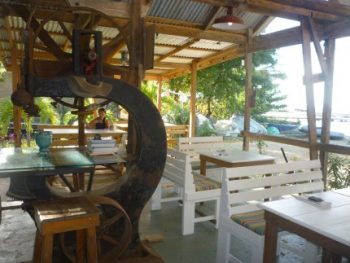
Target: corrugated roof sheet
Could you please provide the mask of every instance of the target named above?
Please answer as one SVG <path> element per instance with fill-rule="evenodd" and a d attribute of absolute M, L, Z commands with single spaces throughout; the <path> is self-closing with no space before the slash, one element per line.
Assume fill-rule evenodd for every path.
<path fill-rule="evenodd" d="M 160 44 L 165 44 L 179 46 L 183 45 L 187 43 L 189 39 L 188 37 L 176 36 L 164 34 L 157 34 L 155 39 L 155 43 Z"/>
<path fill-rule="evenodd" d="M 155 54 L 163 55 L 168 53 L 175 49 L 175 47 L 169 47 L 159 46 L 155 46 Z"/>
<path fill-rule="evenodd" d="M 189 49 L 184 49 L 174 54 L 179 57 L 195 58 L 199 58 L 208 56 L 216 52 L 210 51 L 197 50 Z"/>
<path fill-rule="evenodd" d="M 231 44 L 233 43 L 219 41 L 215 41 L 203 39 L 200 39 L 200 40 L 191 45 L 191 47 L 197 48 L 201 48 L 213 50 L 222 50 L 227 48 L 233 45 Z"/>
<path fill-rule="evenodd" d="M 192 59 L 188 58 L 171 57 L 170 57 L 168 57 L 163 60 L 161 61 L 166 62 L 181 63 L 183 63 L 187 64 L 192 62 Z"/>
<path fill-rule="evenodd" d="M 148 13 L 149 16 L 161 17 L 166 18 L 185 21 L 202 24 L 206 22 L 208 16 L 212 10 L 212 6 L 198 2 L 186 0 L 153 0 L 152 4 Z"/>

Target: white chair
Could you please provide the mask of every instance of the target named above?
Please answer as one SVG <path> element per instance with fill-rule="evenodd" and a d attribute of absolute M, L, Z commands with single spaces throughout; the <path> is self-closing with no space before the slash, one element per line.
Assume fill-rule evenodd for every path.
<path fill-rule="evenodd" d="M 216 228 L 218 225 L 219 204 L 221 183 L 213 180 L 205 176 L 193 173 L 190 161 L 190 157 L 185 153 L 172 149 L 168 149 L 166 162 L 163 174 L 163 178 L 170 181 L 175 185 L 176 195 L 171 197 L 163 197 L 162 193 L 163 191 L 161 183 L 160 183 L 152 197 L 151 204 L 152 210 L 161 209 L 161 203 L 172 201 L 182 201 L 182 235 L 194 234 L 194 227 L 195 223 L 213 220 L 216 220 Z M 213 214 L 207 214 L 199 216 L 196 216 L 196 204 L 199 203 L 207 202 L 210 201 L 215 201 L 215 206 Z"/>
<path fill-rule="evenodd" d="M 233 262 L 248 262 L 257 263 L 263 261 L 265 223 L 264 218 L 264 211 L 259 208 L 258 204 L 270 200 L 275 200 L 279 198 L 286 198 L 293 194 L 306 193 L 323 190 L 322 174 L 320 168 L 320 162 L 317 160 L 313 161 L 305 161 L 283 164 L 264 165 L 234 168 L 229 168 L 225 169 L 222 185 L 221 203 L 220 212 L 216 263 Z M 295 251 L 304 258 L 305 262 L 317 262 L 316 248 L 308 242 L 307 249 L 300 251 Z M 249 253 L 243 258 L 232 250 L 233 242 L 234 239 L 239 241 L 243 246 L 248 248 Z M 288 244 L 284 243 L 279 245 L 289 249 Z"/>

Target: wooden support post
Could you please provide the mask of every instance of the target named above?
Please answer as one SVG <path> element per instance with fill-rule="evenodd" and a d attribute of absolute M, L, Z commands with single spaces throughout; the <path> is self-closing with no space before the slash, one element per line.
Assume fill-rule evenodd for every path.
<path fill-rule="evenodd" d="M 129 61 L 130 65 L 127 80 L 128 83 L 137 88 L 140 89 L 143 78 L 144 72 L 142 55 L 143 45 L 144 44 L 143 37 L 143 32 L 144 22 L 141 16 L 141 0 L 132 0 L 130 3 L 130 20 L 129 35 L 130 33 L 129 43 L 128 48 L 129 46 L 130 59 Z M 128 140 L 127 151 L 132 154 L 137 153 L 137 137 L 136 128 L 133 120 L 129 114 L 128 125 Z"/>
<path fill-rule="evenodd" d="M 310 159 L 312 160 L 318 158 L 317 147 L 316 119 L 315 114 L 314 93 L 313 89 L 312 74 L 311 47 L 310 49 L 311 38 L 307 20 L 303 19 L 301 22 L 302 30 L 302 46 L 303 52 L 304 68 L 306 95 L 307 111 L 308 127 L 309 145 Z"/>
<path fill-rule="evenodd" d="M 161 101 L 162 87 L 163 82 L 162 79 L 161 75 L 158 79 L 158 83 L 157 98 L 157 107 L 159 111 L 160 112 L 161 112 L 162 100 Z"/>
<path fill-rule="evenodd" d="M 21 147 L 21 136 L 22 138 L 21 129 L 21 111 L 20 107 L 13 105 L 13 125 L 15 137 L 15 147 Z M 12 81 L 13 91 L 15 91 L 20 81 L 20 69 L 18 64 L 17 59 L 18 52 L 16 48 L 12 48 Z"/>
<path fill-rule="evenodd" d="M 325 45 L 324 54 L 322 57 L 320 56 L 322 52 L 318 52 L 323 50 L 319 47 L 316 49 L 320 62 L 323 73 L 325 76 L 324 94 L 323 105 L 322 124 L 321 143 L 328 144 L 330 139 L 330 130 L 331 122 L 332 106 L 333 84 L 334 63 L 335 43 L 335 39 L 326 39 L 324 45 Z M 326 189 L 328 178 L 327 179 L 328 167 L 328 152 L 320 149 L 320 158 L 322 166 L 323 181 L 325 189 Z M 320 43 L 316 30 L 313 29 L 315 48 L 317 45 L 317 43 Z M 336 0 L 331 0 L 331 2 L 339 2 Z M 312 27 L 312 22 L 313 21 L 309 20 L 311 25 Z M 318 42 L 315 41 L 318 40 Z"/>
<path fill-rule="evenodd" d="M 245 86 L 245 102 L 244 123 L 244 134 L 246 134 L 250 132 L 250 128 L 251 104 L 251 99 L 253 94 L 252 89 L 252 74 L 253 70 L 252 57 L 252 53 L 248 53 L 248 49 L 249 50 L 252 43 L 252 31 L 250 30 L 249 29 L 247 37 L 248 39 L 246 49 L 245 60 L 245 69 L 246 73 Z M 249 138 L 246 136 L 244 136 L 243 141 L 243 150 L 248 151 L 249 149 Z"/>
<path fill-rule="evenodd" d="M 189 133 L 189 137 L 193 137 L 195 136 L 196 128 L 196 100 L 197 80 L 197 61 L 194 61 L 193 60 L 191 70 L 192 68 L 191 82 L 190 101 L 190 122 Z"/>
<path fill-rule="evenodd" d="M 330 130 L 331 122 L 332 106 L 333 84 L 334 59 L 335 47 L 335 39 L 325 40 L 325 55 L 328 71 L 328 76 L 325 83 L 324 90 L 323 110 L 322 121 L 322 129 L 321 142 L 324 144 L 328 144 L 330 139 Z M 322 165 L 323 179 L 326 188 L 327 182 L 328 158 L 328 153 L 322 149 L 320 152 L 320 157 Z"/>
<path fill-rule="evenodd" d="M 78 145 L 81 147 L 85 146 L 86 142 L 85 133 L 85 119 L 86 115 L 84 114 L 79 110 L 78 113 Z M 78 101 L 79 109 L 82 109 L 84 106 L 84 100 L 83 98 L 79 98 Z"/>

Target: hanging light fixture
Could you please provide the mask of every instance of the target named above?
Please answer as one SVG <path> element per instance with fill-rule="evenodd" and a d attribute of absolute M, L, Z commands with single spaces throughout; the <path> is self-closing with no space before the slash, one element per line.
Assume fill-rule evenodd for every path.
<path fill-rule="evenodd" d="M 233 15 L 233 8 L 238 6 L 238 4 L 237 3 L 233 3 L 233 5 L 227 7 L 227 14 L 224 16 L 220 17 L 216 19 L 215 20 L 212 26 L 215 28 L 225 30 L 242 30 L 247 28 L 243 21 L 240 17 Z"/>

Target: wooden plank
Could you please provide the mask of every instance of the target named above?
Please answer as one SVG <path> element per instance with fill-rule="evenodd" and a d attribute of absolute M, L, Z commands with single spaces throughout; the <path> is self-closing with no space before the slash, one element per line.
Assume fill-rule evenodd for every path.
<path fill-rule="evenodd" d="M 70 58 L 70 54 L 67 53 L 62 50 L 52 38 L 45 30 L 41 30 L 38 36 L 43 43 L 48 47 L 50 51 L 56 58 L 61 60 Z M 19 16 L 25 21 L 27 21 L 31 17 L 31 21 L 30 26 L 33 30 L 34 32 L 40 27 L 40 23 L 37 21 L 35 17 L 32 17 L 30 12 L 25 7 L 17 6 L 12 8 L 17 14 Z"/>
<path fill-rule="evenodd" d="M 244 177 L 258 175 L 281 173 L 287 174 L 292 171 L 295 171 L 299 173 L 302 171 L 316 169 L 320 170 L 321 166 L 319 160 L 304 160 L 302 161 L 284 163 L 268 164 L 264 165 L 243 167 L 232 168 L 226 169 L 226 172 L 228 180 L 239 178 L 244 180 Z"/>
<path fill-rule="evenodd" d="M 90 0 L 84 0 L 84 6 L 86 6 L 100 11 L 112 17 L 131 18 L 132 16 L 130 13 L 130 3 L 128 2 L 120 1 L 98 0 L 100 1 Z M 147 14 L 150 7 L 150 5 L 151 1 L 141 1 L 140 12 L 141 17 L 143 17 Z M 71 6 L 75 6 L 76 0 L 67 0 L 70 2 Z"/>
<path fill-rule="evenodd" d="M 196 112 L 195 108 L 196 104 L 196 100 L 197 80 L 197 62 L 193 60 L 192 65 L 191 85 L 190 96 L 190 118 L 189 135 L 190 137 L 194 137 L 195 136 L 196 128 Z"/>
<path fill-rule="evenodd" d="M 143 49 L 143 66 L 144 70 L 153 69 L 154 65 L 155 36 L 155 26 L 153 25 L 151 26 L 145 26 L 144 28 L 143 41 L 144 42 Z"/>
<path fill-rule="evenodd" d="M 171 51 L 165 54 L 160 56 L 160 57 L 155 61 L 160 62 L 166 58 L 171 56 L 174 55 L 180 51 L 189 47 L 193 44 L 199 41 L 198 39 L 190 39 L 186 44 L 179 46 L 175 48 Z"/>
<path fill-rule="evenodd" d="M 215 30 L 206 30 L 189 27 L 183 27 L 174 25 L 156 24 L 156 32 L 166 34 L 178 36 L 184 36 L 199 39 L 205 39 L 217 41 L 223 41 L 233 43 L 241 44 L 245 43 L 245 39 L 244 35 L 235 33 L 231 33 Z"/>
<path fill-rule="evenodd" d="M 325 13 L 334 14 L 332 15 L 348 17 L 350 16 L 350 6 L 346 4 L 339 4 L 338 2 L 332 1 L 306 0 L 308 1 L 282 0 L 269 0 L 277 3 L 281 3 L 286 4 L 290 6 L 294 6 L 310 10 L 311 11 L 317 11 Z"/>
<path fill-rule="evenodd" d="M 316 180 L 321 181 L 322 177 L 321 171 L 306 171 L 308 172 L 285 174 L 275 175 L 264 177 L 265 176 L 250 178 L 243 180 L 233 181 L 229 181 L 229 188 L 233 190 L 233 191 L 238 190 L 242 190 L 250 188 L 258 188 L 270 186 L 279 186 L 285 184 L 298 183 L 307 181 Z"/>
<path fill-rule="evenodd" d="M 303 52 L 305 83 L 306 93 L 307 111 L 308 127 L 308 131 L 310 155 L 310 159 L 318 159 L 317 146 L 316 120 L 315 113 L 314 92 L 313 88 L 312 77 L 312 72 L 311 49 L 310 45 L 311 41 L 311 38 L 308 26 L 305 18 L 302 22 L 302 31 L 303 43 L 302 48 Z"/>
<path fill-rule="evenodd" d="M 321 151 L 346 155 L 350 155 L 350 147 L 348 146 L 341 145 L 329 144 L 319 144 L 318 147 Z"/>
<path fill-rule="evenodd" d="M 21 139 L 22 135 L 21 130 L 21 108 L 15 105 L 13 107 L 13 121 L 15 137 L 15 147 L 21 147 Z M 12 59 L 13 63 L 12 74 L 12 87 L 13 91 L 17 90 L 19 82 L 20 82 L 20 70 L 19 66 L 17 62 L 17 50 L 14 46 L 12 49 Z"/>
<path fill-rule="evenodd" d="M 343 16 L 347 16 L 350 14 L 348 10 L 350 6 L 329 4 L 328 2 L 323 2 L 322 6 L 316 5 L 321 1 L 316 1 L 306 2 L 283 0 L 235 0 L 236 3 L 240 3 L 240 8 L 248 12 L 262 13 L 271 16 L 288 18 L 289 19 L 298 19 L 299 16 L 310 16 L 314 17 L 318 19 L 331 20 L 337 19 L 339 15 Z M 233 3 L 228 0 L 220 1 L 222 0 L 193 0 L 195 1 L 212 5 L 217 6 L 231 6 Z M 345 6 L 345 11 L 340 9 Z"/>
<path fill-rule="evenodd" d="M 253 70 L 252 55 L 253 54 L 248 51 L 252 43 L 252 31 L 250 30 L 249 29 L 247 38 L 248 40 L 247 49 L 245 57 L 245 69 L 246 73 L 245 80 L 245 100 L 244 121 L 244 132 L 249 132 L 250 130 L 251 105 L 250 101 L 253 95 L 252 88 L 252 78 Z M 249 149 L 249 140 L 246 136 L 243 139 L 243 150 L 248 151 Z"/>
<path fill-rule="evenodd" d="M 323 109 L 322 120 L 322 126 L 321 143 L 328 144 L 330 137 L 330 132 L 332 109 L 333 85 L 334 63 L 335 43 L 335 39 L 325 40 L 325 56 L 327 65 L 328 73 L 328 77 L 324 87 Z M 328 176 L 328 153 L 321 150 L 320 153 L 320 158 L 322 163 L 323 173 L 323 179 L 326 187 Z"/>
<path fill-rule="evenodd" d="M 131 85 L 139 89 L 144 76 L 144 72 L 142 54 L 144 42 L 143 41 L 143 32 L 144 22 L 141 18 L 141 0 L 132 0 L 130 6 L 130 17 L 129 34 L 130 38 L 128 49 L 129 47 L 129 70 L 126 81 Z M 136 148 L 137 144 L 137 134 L 135 125 L 132 118 L 128 117 L 128 145 L 127 150 L 128 154 L 135 154 L 137 150 Z"/>
<path fill-rule="evenodd" d="M 245 131 L 242 135 L 247 137 L 251 139 L 260 140 L 258 139 L 262 140 L 280 143 L 306 148 L 309 148 L 309 144 L 307 141 L 296 139 L 288 138 L 279 136 L 263 135 L 265 134 L 249 133 L 251 132 L 245 133 Z"/>
<path fill-rule="evenodd" d="M 163 82 L 162 81 L 162 77 L 159 77 L 158 80 L 157 98 L 157 107 L 159 112 L 161 112 L 162 100 L 161 96 L 162 92 L 162 86 Z"/>

